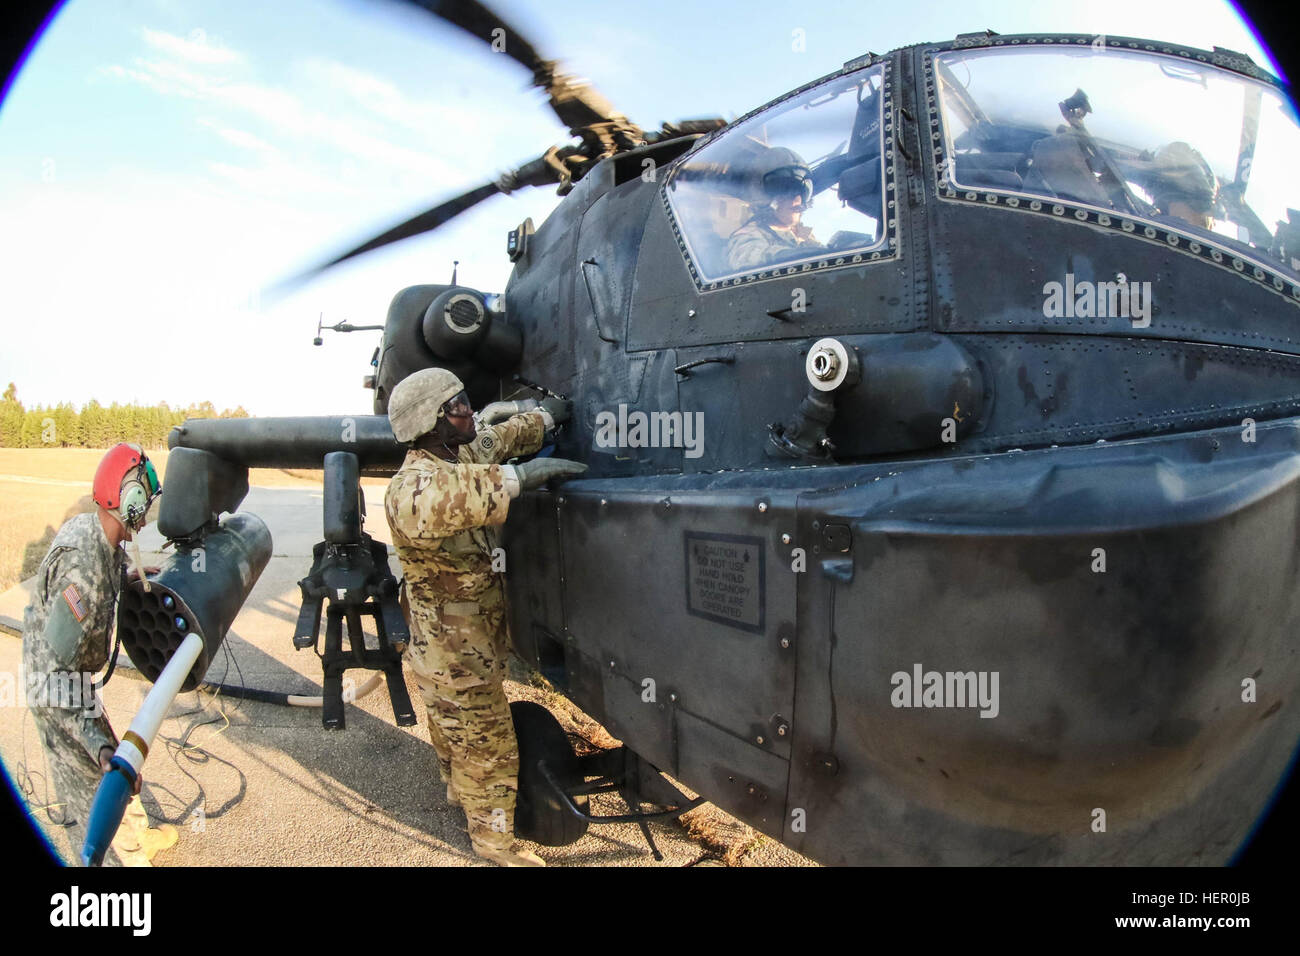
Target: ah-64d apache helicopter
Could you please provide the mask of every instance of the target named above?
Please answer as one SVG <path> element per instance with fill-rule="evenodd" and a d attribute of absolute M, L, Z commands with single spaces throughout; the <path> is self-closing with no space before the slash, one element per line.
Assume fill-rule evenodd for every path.
<path fill-rule="evenodd" d="M 516 500 L 504 532 L 515 650 L 626 746 L 578 761 L 550 714 L 521 708 L 521 834 L 549 844 L 575 840 L 590 822 L 586 794 L 611 788 L 660 808 L 618 819 L 662 819 L 694 806 L 660 772 L 797 850 L 827 863 L 1179 863 L 1227 861 L 1245 841 L 1285 774 L 1300 732 L 1294 635 L 1300 619 L 1300 215 L 1290 206 L 1300 135 L 1284 87 L 1242 55 L 1118 37 L 975 34 L 863 56 L 732 123 L 697 121 L 646 132 L 566 75 L 479 4 L 421 4 L 488 43 L 504 30 L 507 54 L 527 67 L 577 141 L 403 224 L 334 261 L 430 230 L 498 191 L 557 183 L 564 200 L 537 229 L 527 221 L 508 236 L 513 273 L 502 296 L 452 284 L 407 287 L 392 300 L 372 379 L 375 417 L 192 421 L 175 431 L 160 529 L 179 547 L 148 594 L 131 593 L 122 615 L 128 652 L 155 677 L 187 627 L 205 641 L 187 685 L 197 683 L 270 551 L 265 526 L 237 511 L 249 467 L 325 467 L 325 536 L 308 577 L 295 642 L 315 647 L 325 613 L 325 723 L 342 726 L 341 673 L 357 665 L 387 672 L 399 722 L 414 722 L 397 655 L 407 635 L 384 550 L 360 530 L 357 475 L 391 473 L 403 458 L 384 417 L 393 386 L 417 369 L 444 365 L 465 381 L 475 406 L 554 392 L 577 406 L 553 451 L 590 464 L 587 476 Z M 359 640 L 361 615 L 376 619 L 378 650 Z M 188 554 L 202 543 L 209 574 L 190 575 Z"/>

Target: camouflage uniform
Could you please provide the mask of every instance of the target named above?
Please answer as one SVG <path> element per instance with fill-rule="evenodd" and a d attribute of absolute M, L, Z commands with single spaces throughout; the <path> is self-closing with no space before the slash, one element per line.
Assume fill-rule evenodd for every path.
<path fill-rule="evenodd" d="M 795 228 L 782 228 L 769 221 L 753 219 L 736 230 L 728 240 L 727 257 L 729 267 L 735 270 L 756 268 L 824 251 L 824 247 L 814 238 L 809 228 L 800 226 L 804 234 L 801 238 Z"/>
<path fill-rule="evenodd" d="M 426 704 L 428 725 L 443 781 L 449 781 L 466 812 L 471 839 L 477 848 L 497 850 L 511 847 L 518 772 L 518 752 L 510 710 L 502 687 L 509 649 L 502 576 L 492 570 L 492 552 L 499 542 L 497 527 L 505 522 L 510 499 L 500 461 L 538 451 L 544 439 L 544 416 L 534 410 L 480 431 L 473 442 L 459 447 L 457 465 L 422 450 L 411 450 L 386 491 L 385 511 L 405 577 L 411 632 L 407 656 Z"/>
<path fill-rule="evenodd" d="M 58 672 L 80 676 L 97 673 L 107 664 L 117 596 L 125 562 L 124 552 L 109 543 L 96 512 L 74 516 L 59 530 L 37 573 L 33 598 L 25 612 L 23 626 L 23 666 L 29 694 L 28 704 L 45 749 L 48 770 L 70 826 L 68 832 L 75 853 L 80 853 L 91 804 L 103 775 L 98 756 L 102 747 L 116 748 L 119 744 L 98 700 L 80 701 L 76 707 L 58 706 L 58 699 L 29 696 L 39 688 L 50 688 L 49 675 Z M 112 849 L 105 855 L 105 865 L 120 865 Z"/>

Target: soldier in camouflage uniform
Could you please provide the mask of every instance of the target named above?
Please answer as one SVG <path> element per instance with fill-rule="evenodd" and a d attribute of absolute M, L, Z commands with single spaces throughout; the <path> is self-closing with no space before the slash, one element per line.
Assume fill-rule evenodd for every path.
<path fill-rule="evenodd" d="M 103 712 L 101 700 L 88 679 L 107 665 L 117 598 L 127 558 L 119 546 L 143 526 L 150 502 L 161 490 L 148 459 L 138 446 L 123 444 L 111 449 L 101 462 L 94 481 L 95 511 L 74 516 L 59 530 L 37 572 L 32 601 L 25 610 L 22 634 L 27 702 L 45 750 L 47 767 L 62 806 L 75 856 L 80 851 L 93 798 L 119 742 Z M 149 856 L 177 841 L 175 827 L 152 830 L 136 795 L 105 859 L 107 865 L 149 865 Z"/>
<path fill-rule="evenodd" d="M 405 577 L 411 636 L 406 654 L 424 698 L 430 735 L 450 802 L 463 805 L 475 853 L 504 865 L 545 865 L 534 853 L 514 846 L 513 824 L 518 772 L 518 752 L 509 705 L 502 686 L 509 652 L 502 575 L 493 569 L 493 553 L 512 498 L 553 478 L 585 471 L 586 465 L 548 457 L 516 466 L 499 464 L 510 458 L 534 453 L 542 446 L 545 433 L 570 416 L 571 402 L 548 398 L 540 407 L 478 432 L 461 381 L 444 369 L 423 369 L 394 387 L 388 409 L 394 437 L 412 447 L 386 492 L 385 511 Z"/>
<path fill-rule="evenodd" d="M 735 270 L 762 268 L 780 262 L 824 252 L 825 248 L 814 235 L 811 228 L 801 222 L 802 215 L 813 202 L 813 185 L 809 169 L 795 151 L 782 147 L 769 149 L 758 164 L 760 199 L 753 216 L 729 237 L 726 253 L 729 267 Z"/>

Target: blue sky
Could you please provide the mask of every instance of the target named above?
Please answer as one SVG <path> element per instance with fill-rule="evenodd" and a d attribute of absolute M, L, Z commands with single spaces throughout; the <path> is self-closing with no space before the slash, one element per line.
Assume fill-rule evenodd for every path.
<path fill-rule="evenodd" d="M 457 258 L 462 283 L 500 292 L 509 276 L 504 234 L 528 215 L 539 223 L 558 201 L 552 190 L 534 189 L 491 199 L 437 233 L 355 260 L 274 305 L 259 301 L 256 291 L 447 197 L 533 158 L 566 136 L 521 67 L 423 13 L 381 0 L 124 0 L 71 0 L 38 44 L 0 108 L 0 320 L 6 345 L 0 356 L 0 384 L 15 381 L 24 402 L 209 401 L 266 415 L 369 412 L 371 394 L 359 386 L 379 333 L 327 334 L 324 348 L 311 347 L 316 321 L 381 324 L 391 295 L 408 284 L 446 281 Z M 1003 33 L 1045 30 L 1154 37 L 1206 48 L 1218 44 L 1268 61 L 1233 9 L 1224 2 L 965 2 L 664 2 L 656 3 L 492 1 L 547 56 L 588 78 L 620 109 L 644 127 L 693 116 L 736 116 L 861 54 L 989 27 Z"/>

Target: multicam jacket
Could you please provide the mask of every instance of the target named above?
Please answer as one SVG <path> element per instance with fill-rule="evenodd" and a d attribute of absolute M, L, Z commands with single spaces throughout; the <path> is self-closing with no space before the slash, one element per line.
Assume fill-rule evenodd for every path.
<path fill-rule="evenodd" d="M 510 500 L 500 462 L 539 450 L 544 438 L 543 414 L 535 411 L 514 416 L 503 423 L 481 430 L 473 442 L 460 447 L 456 465 L 423 450 L 411 450 L 387 489 L 384 508 L 410 592 L 409 601 L 439 606 L 450 602 L 473 601 L 498 583 L 498 575 L 492 571 L 492 553 L 499 543 L 496 527 L 505 522 Z"/>

